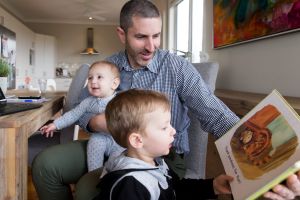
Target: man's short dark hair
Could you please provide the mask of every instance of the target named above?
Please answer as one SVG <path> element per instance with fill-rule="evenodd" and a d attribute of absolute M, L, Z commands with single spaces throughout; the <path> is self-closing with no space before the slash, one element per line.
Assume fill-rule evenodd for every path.
<path fill-rule="evenodd" d="M 150 18 L 155 18 L 160 17 L 160 14 L 157 8 L 151 1 L 147 0 L 131 0 L 124 4 L 124 5 L 121 10 L 120 15 L 120 27 L 126 32 L 132 25 L 132 17 L 139 16 L 137 17 Z"/>

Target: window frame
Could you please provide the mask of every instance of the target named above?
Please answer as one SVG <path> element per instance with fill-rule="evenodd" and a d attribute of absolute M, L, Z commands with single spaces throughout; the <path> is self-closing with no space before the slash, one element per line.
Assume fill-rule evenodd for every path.
<path fill-rule="evenodd" d="M 188 30 L 189 28 L 188 35 L 188 50 L 189 56 L 192 56 L 188 59 L 192 62 L 197 62 L 201 61 L 199 55 L 202 50 L 203 52 L 203 17 L 204 19 L 203 12 L 204 0 L 187 0 L 185 1 L 189 1 L 189 13 Z M 186 0 L 171 0 L 169 6 L 169 24 L 168 29 L 169 27 L 169 32 L 168 49 L 172 52 L 176 53 L 181 49 L 177 49 L 177 35 L 178 37 L 177 29 L 177 25 L 178 5 L 184 1 Z M 200 9 L 199 14 L 194 11 L 199 8 L 200 5 Z M 200 15 L 200 20 L 193 18 L 195 17 L 197 13 L 198 18 Z M 196 37 L 200 37 L 200 39 L 195 42 L 196 38 Z M 197 22 L 198 24 L 199 22 L 199 27 L 195 27 Z M 200 42 L 200 44 L 198 45 L 194 45 L 198 42 Z M 197 4 L 197 7 L 194 5 Z"/>

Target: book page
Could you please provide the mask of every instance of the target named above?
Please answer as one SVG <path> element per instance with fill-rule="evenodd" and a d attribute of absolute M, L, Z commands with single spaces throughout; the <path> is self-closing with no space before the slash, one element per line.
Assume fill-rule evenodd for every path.
<path fill-rule="evenodd" d="M 299 149 L 300 125 L 299 116 L 275 89 L 273 92 L 264 99 L 245 116 L 231 129 L 223 136 L 216 141 L 216 145 L 226 172 L 226 174 L 233 176 L 234 180 L 231 186 L 233 195 L 235 199 L 246 199 L 261 188 L 270 182 L 300 159 L 300 154 Z"/>

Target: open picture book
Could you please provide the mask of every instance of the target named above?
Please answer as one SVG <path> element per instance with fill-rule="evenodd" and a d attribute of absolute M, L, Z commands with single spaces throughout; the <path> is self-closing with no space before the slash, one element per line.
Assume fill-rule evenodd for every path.
<path fill-rule="evenodd" d="M 300 131 L 300 117 L 280 94 L 275 89 L 246 115 L 232 128 L 224 135 L 215 142 L 216 146 L 221 158 L 226 174 L 233 176 L 234 180 L 231 184 L 232 192 L 234 199 L 256 199 L 274 186 L 286 179 L 286 177 L 300 170 L 300 151 L 299 147 Z"/>

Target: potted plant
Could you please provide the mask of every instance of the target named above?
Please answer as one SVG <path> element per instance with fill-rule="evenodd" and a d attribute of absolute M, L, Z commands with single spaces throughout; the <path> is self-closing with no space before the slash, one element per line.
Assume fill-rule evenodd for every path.
<path fill-rule="evenodd" d="M 2 58 L 0 58 L 0 86 L 4 94 L 5 92 L 6 94 L 7 86 L 7 82 L 8 84 L 7 78 L 10 72 L 10 67 L 7 61 Z"/>

